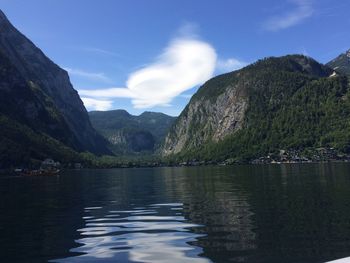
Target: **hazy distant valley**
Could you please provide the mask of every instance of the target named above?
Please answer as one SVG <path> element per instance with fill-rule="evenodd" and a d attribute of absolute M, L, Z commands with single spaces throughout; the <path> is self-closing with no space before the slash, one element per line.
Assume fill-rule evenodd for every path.
<path fill-rule="evenodd" d="M 115 155 L 126 154 L 154 154 L 160 147 L 169 129 L 175 120 L 176 118 L 162 113 L 150 112 L 145 112 L 138 116 L 131 115 L 126 110 L 115 110 L 111 111 L 95 111 L 89 112 L 90 121 L 95 129 L 109 141 L 111 150 Z"/>

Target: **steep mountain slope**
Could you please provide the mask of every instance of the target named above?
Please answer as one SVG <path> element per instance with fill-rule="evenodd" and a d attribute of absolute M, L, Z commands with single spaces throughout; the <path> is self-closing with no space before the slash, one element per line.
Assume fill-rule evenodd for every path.
<path fill-rule="evenodd" d="M 97 111 L 89 112 L 90 119 L 95 129 L 101 133 L 104 137 L 108 139 L 113 146 L 113 151 L 117 153 L 125 153 L 140 152 L 144 151 L 153 152 L 164 138 L 170 126 L 174 122 L 175 118 L 162 113 L 150 112 L 145 112 L 138 116 L 131 115 L 126 110 L 114 110 L 112 111 Z"/>
<path fill-rule="evenodd" d="M 0 48 L 1 56 L 7 58 L 7 63 L 17 71 L 17 75 L 21 76 L 23 85 L 27 85 L 26 90 L 41 102 L 43 108 L 46 108 L 47 113 L 55 116 L 57 123 L 52 122 L 47 125 L 41 120 L 36 121 L 36 117 L 34 112 L 38 110 L 35 103 L 29 107 L 29 103 L 21 106 L 30 108 L 33 112 L 24 116 L 17 114 L 19 118 L 25 118 L 28 123 L 40 123 L 40 126 L 32 125 L 33 128 L 38 129 L 78 150 L 86 150 L 97 153 L 104 153 L 108 152 L 102 139 L 91 126 L 87 112 L 78 94 L 73 88 L 69 80 L 67 72 L 60 68 L 44 55 L 42 51 L 38 48 L 15 28 L 13 27 L 4 14 L 0 10 Z M 18 96 L 15 86 L 11 92 L 6 94 L 9 96 Z M 13 113 L 17 112 L 13 108 Z M 31 102 L 30 97 L 27 101 Z"/>
<path fill-rule="evenodd" d="M 85 108 L 77 93 L 70 83 L 68 74 L 50 60 L 31 42 L 13 27 L 0 10 L 0 110 L 1 120 L 2 150 L 7 140 L 6 146 L 10 148 L 10 142 L 16 142 L 28 137 L 19 132 L 25 130 L 38 137 L 44 136 L 58 143 L 72 148 L 77 151 L 89 151 L 100 154 L 109 152 L 106 146 L 106 142 L 92 127 Z M 22 141 L 22 145 L 28 145 L 29 148 L 22 149 L 28 158 L 39 158 L 32 152 L 38 152 L 34 145 Z M 54 155 L 45 150 L 47 156 Z M 14 129 L 20 125 L 21 129 Z M 29 142 L 35 138 L 28 138 Z"/>
<path fill-rule="evenodd" d="M 327 64 L 327 65 L 335 70 L 340 73 L 350 76 L 350 50 L 348 50 L 348 51 L 340 55 L 339 56 L 328 63 Z"/>
<path fill-rule="evenodd" d="M 307 57 L 299 55 L 293 55 L 277 58 L 268 58 L 257 62 L 241 70 L 219 76 L 210 80 L 201 87 L 191 100 L 174 124 L 166 137 L 162 150 L 162 155 L 167 156 L 176 154 L 179 158 L 192 158 L 212 160 L 223 160 L 228 158 L 239 159 L 249 159 L 282 149 L 299 149 L 305 147 L 315 147 L 326 146 L 335 147 L 342 151 L 348 151 L 350 142 L 350 117 L 349 88 L 346 76 L 339 75 L 331 77 L 333 70 Z"/>

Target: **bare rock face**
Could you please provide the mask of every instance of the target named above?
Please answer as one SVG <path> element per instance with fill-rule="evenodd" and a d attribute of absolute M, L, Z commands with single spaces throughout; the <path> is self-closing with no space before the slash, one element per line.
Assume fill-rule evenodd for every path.
<path fill-rule="evenodd" d="M 243 96 L 240 88 L 228 85 L 227 87 L 223 87 L 225 91 L 214 100 L 211 98 L 198 98 L 194 97 L 184 111 L 179 117 L 172 129 L 165 139 L 162 154 L 165 155 L 176 154 L 187 148 L 198 147 L 208 141 L 212 141 L 216 142 L 223 139 L 226 135 L 235 133 L 237 131 L 242 128 L 245 112 L 247 108 L 247 99 Z"/>
<path fill-rule="evenodd" d="M 9 22 L 4 13 L 0 11 L 0 51 L 1 55 L 7 62 L 18 77 L 16 79 L 21 78 L 22 88 L 30 95 L 31 99 L 18 100 L 18 106 L 21 111 L 23 108 L 25 113 L 23 117 L 29 124 L 36 121 L 41 124 L 36 127 L 31 127 L 46 133 L 54 138 L 64 142 L 67 145 L 79 151 L 89 151 L 95 153 L 108 153 L 105 140 L 92 128 L 87 112 L 76 90 L 72 87 L 67 72 L 62 69 L 48 58 L 44 53 L 22 34 Z M 19 93 L 19 85 L 12 85 L 11 96 L 7 93 L 10 97 Z M 1 84 L 0 91 L 5 92 L 9 87 Z M 43 114 L 47 116 L 40 119 Z"/>

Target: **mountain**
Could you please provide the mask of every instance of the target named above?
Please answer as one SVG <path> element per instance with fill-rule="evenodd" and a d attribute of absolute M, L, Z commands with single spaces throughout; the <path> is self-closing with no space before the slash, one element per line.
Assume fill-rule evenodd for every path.
<path fill-rule="evenodd" d="M 350 48 L 348 51 L 340 55 L 328 63 L 327 64 L 327 65 L 335 70 L 340 73 L 350 76 Z"/>
<path fill-rule="evenodd" d="M 192 98 L 189 103 L 174 123 L 166 137 L 161 151 L 163 156 L 172 156 L 183 160 L 187 159 L 214 160 L 248 160 L 284 149 L 296 149 L 301 150 L 312 147 L 334 147 L 341 152 L 349 152 L 350 138 L 350 91 L 347 77 L 340 74 L 334 74 L 332 69 L 317 62 L 311 58 L 300 55 L 290 55 L 282 57 L 273 57 L 260 60 L 240 70 L 218 76 L 205 83 Z"/>
<path fill-rule="evenodd" d="M 0 128 L 1 143 L 0 152 L 0 166 L 24 162 L 30 159 L 42 159 L 50 156 L 54 157 L 63 158 L 68 150 L 71 153 L 83 151 L 88 151 L 98 154 L 109 153 L 106 141 L 93 128 L 89 120 L 88 114 L 78 94 L 71 85 L 67 72 L 62 69 L 45 56 L 42 51 L 10 24 L 4 13 L 0 12 Z"/>
<path fill-rule="evenodd" d="M 90 119 L 94 128 L 102 134 L 113 146 L 112 148 L 115 153 L 124 153 L 154 152 L 164 138 L 170 126 L 174 122 L 175 118 L 162 113 L 150 112 L 145 112 L 138 116 L 131 115 L 126 110 L 114 110 L 112 111 L 95 111 L 89 112 Z"/>

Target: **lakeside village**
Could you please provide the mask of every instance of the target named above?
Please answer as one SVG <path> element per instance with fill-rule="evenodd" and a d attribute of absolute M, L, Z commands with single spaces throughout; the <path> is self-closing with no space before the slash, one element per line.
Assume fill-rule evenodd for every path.
<path fill-rule="evenodd" d="M 41 164 L 39 169 L 31 170 L 33 169 L 18 168 L 14 169 L 14 173 L 17 175 L 30 176 L 47 176 L 59 174 L 61 165 L 60 162 L 57 162 L 52 159 L 48 158 L 49 159 L 45 159 Z"/>
<path fill-rule="evenodd" d="M 245 164 L 271 164 L 294 163 L 307 163 L 330 162 L 350 162 L 350 154 L 346 154 L 340 153 L 333 148 L 325 148 L 320 148 L 313 149 L 293 150 L 285 150 L 281 149 L 278 153 L 269 153 L 268 155 L 253 159 L 249 161 L 238 161 L 234 159 L 227 159 L 221 162 L 191 160 L 193 161 L 182 162 L 177 165 L 182 166 L 187 166 L 210 165 L 222 165 Z"/>
<path fill-rule="evenodd" d="M 295 150 L 279 150 L 278 154 L 271 153 L 266 156 L 255 159 L 250 162 L 252 164 L 258 164 L 279 163 L 302 163 L 325 162 L 339 162 L 341 161 L 346 162 L 350 162 L 350 154 L 346 154 L 340 153 L 333 148 L 315 148 L 317 149 Z"/>
<path fill-rule="evenodd" d="M 14 174 L 25 176 L 45 176 L 58 175 L 62 168 L 72 169 L 93 168 L 137 168 L 146 167 L 187 166 L 193 166 L 216 165 L 222 166 L 238 164 L 271 164 L 294 163 L 306 163 L 329 162 L 350 162 L 350 154 L 343 154 L 338 152 L 333 148 L 315 148 L 317 149 L 291 150 L 280 150 L 276 153 L 271 153 L 266 156 L 261 157 L 248 161 L 238 161 L 234 159 L 229 159 L 220 162 L 214 161 L 202 161 L 194 159 L 186 161 L 178 162 L 148 161 L 136 161 L 114 162 L 103 163 L 98 165 L 91 164 L 71 163 L 63 165 L 59 162 L 49 158 L 42 161 L 40 168 L 34 170 L 23 168 L 17 168 L 13 170 Z"/>

